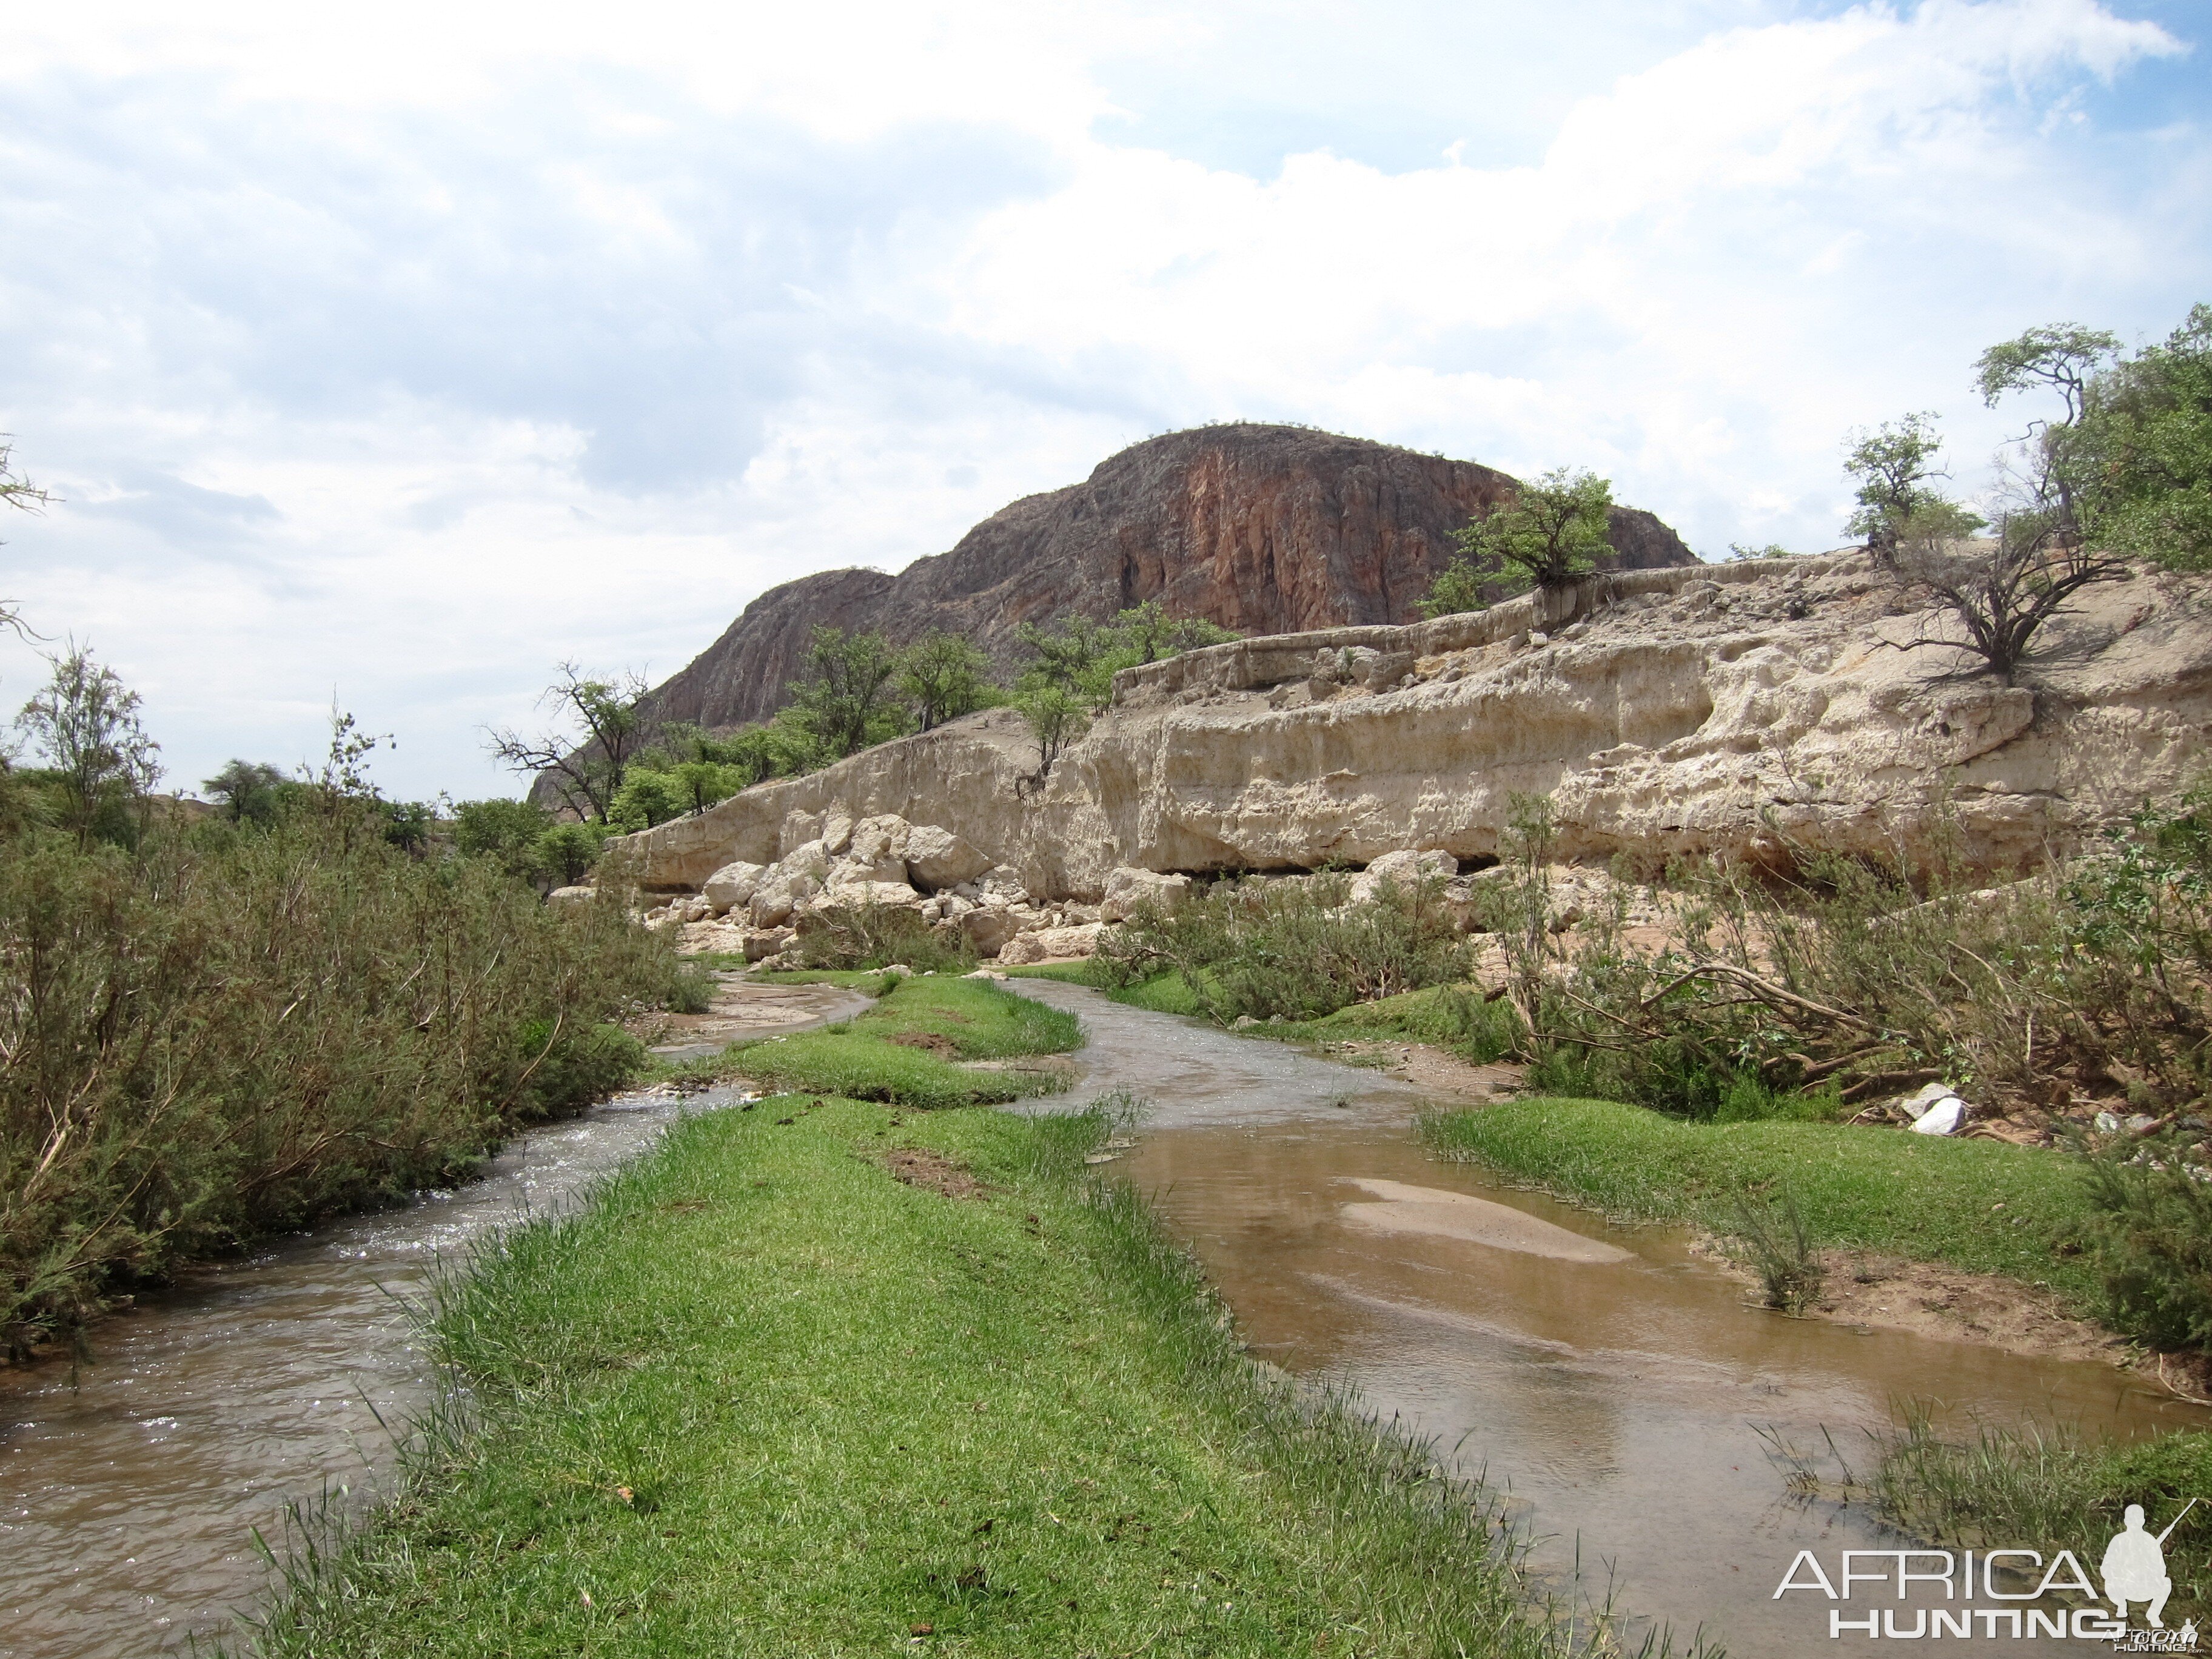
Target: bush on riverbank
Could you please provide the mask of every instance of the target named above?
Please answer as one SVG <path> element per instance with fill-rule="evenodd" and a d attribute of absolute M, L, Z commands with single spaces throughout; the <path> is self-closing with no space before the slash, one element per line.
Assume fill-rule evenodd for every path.
<path fill-rule="evenodd" d="M 2131 1443 L 2095 1439 L 2067 1425 L 2020 1428 L 1984 1425 L 1968 1435 L 1948 1437 L 1917 1407 L 1907 1408 L 1900 1428 L 1883 1440 L 1868 1490 L 1881 1516 L 1911 1535 L 1936 1545 L 1980 1548 L 2029 1545 L 2048 1556 L 2064 1547 L 2087 1565 L 2100 1561 L 2106 1541 L 2122 1529 L 2127 1505 L 2142 1504 L 2154 1534 L 2179 1516 L 2192 1498 L 2199 1500 L 2196 1512 L 2165 1557 L 2175 1590 L 2166 1616 L 2172 1626 L 2212 1604 L 2212 1571 L 2203 1544 L 2206 1510 L 2212 1510 L 2212 1433 L 2182 1431 Z"/>
<path fill-rule="evenodd" d="M 1632 945 L 1618 913 L 1584 916 L 1571 945 L 1561 939 L 1544 873 L 1549 808 L 1541 801 L 1518 802 L 1511 881 L 1499 884 L 1505 914 L 1496 920 L 1538 1085 L 1553 1092 L 1626 1099 L 1686 1116 L 1711 1117 L 1732 1094 L 1755 1090 L 1771 1100 L 1826 1096 L 1830 1112 L 1941 1079 L 1981 1103 L 2056 1110 L 2086 1098 L 2174 1120 L 2205 1105 L 2212 1084 L 2212 788 L 2201 788 L 2176 804 L 2140 813 L 2126 829 L 2086 852 L 1982 887 L 1939 832 L 1924 868 L 1796 848 L 1788 879 L 1727 865 L 1674 870 L 1674 924 L 1662 946 Z"/>
<path fill-rule="evenodd" d="M 321 797 L 268 825 L 152 821 L 129 850 L 32 830 L 0 840 L 0 1340 L 13 1353 L 96 1310 L 106 1286 L 149 1277 L 264 1231 L 451 1180 L 523 1120 L 575 1108 L 623 1080 L 643 1058 L 634 1041 L 601 1023 L 661 998 L 675 970 L 666 944 L 636 927 L 614 900 L 551 909 L 489 859 L 421 859 L 386 841 L 365 802 Z"/>
<path fill-rule="evenodd" d="M 361 1659 L 500 1653 L 848 1653 L 928 1645 L 1042 1659 L 1083 1653 L 1553 1656 L 1598 1648 L 1539 1616 L 1480 1496 L 1437 1480 L 1418 1452 L 1343 1409 L 1269 1383 L 1239 1352 L 1219 1303 L 1127 1191 L 1084 1182 L 1082 1158 L 1109 1127 L 1099 1114 L 1036 1120 L 969 1110 L 904 1120 L 880 1107 L 793 1097 L 689 1120 L 575 1217 L 513 1231 L 441 1298 L 434 1335 L 470 1424 L 424 1448 L 401 1502 L 343 1553 L 302 1573 L 259 1641 L 269 1658 L 339 1651 Z"/>
<path fill-rule="evenodd" d="M 913 909 L 901 906 L 870 902 L 848 906 L 830 906 L 803 914 L 799 921 L 793 946 L 802 963 L 809 969 L 842 971 L 875 969 L 901 963 L 919 972 L 964 973 L 977 966 L 973 949 L 957 938 L 948 940 Z"/>
<path fill-rule="evenodd" d="M 1465 978 L 1470 954 L 1443 902 L 1441 880 L 1380 881 L 1370 902 L 1352 902 L 1350 876 L 1330 872 L 1303 881 L 1220 881 L 1169 910 L 1146 905 L 1123 927 L 1102 939 L 1094 981 L 1115 989 L 1173 972 L 1205 1015 L 1224 1024 L 1241 1017 L 1309 1020 L 1352 1005 Z"/>

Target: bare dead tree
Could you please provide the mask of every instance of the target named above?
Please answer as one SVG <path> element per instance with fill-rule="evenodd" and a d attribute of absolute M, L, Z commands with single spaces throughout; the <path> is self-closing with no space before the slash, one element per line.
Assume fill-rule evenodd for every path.
<path fill-rule="evenodd" d="M 1899 583 L 1930 594 L 1952 628 L 1923 631 L 1909 641 L 1892 642 L 1901 651 L 1942 646 L 1971 652 L 2008 686 L 2013 684 L 2039 631 L 2090 586 L 2125 579 L 2131 572 L 2127 560 L 2087 545 L 2075 532 L 2047 446 L 2031 446 L 2027 452 L 2030 471 L 2012 477 L 1990 542 L 1966 542 L 1940 533 L 1910 534 L 1883 562 Z"/>
<path fill-rule="evenodd" d="M 34 514 L 40 513 L 54 500 L 50 492 L 16 473 L 12 466 L 13 446 L 7 434 L 0 434 L 0 504 Z M 19 611 L 12 600 L 0 600 L 0 628 L 6 628 L 22 638 L 42 638 L 23 624 Z"/>
<path fill-rule="evenodd" d="M 629 672 L 608 679 L 587 677 L 573 660 L 557 665 L 558 679 L 540 696 L 540 707 L 550 709 L 564 728 L 532 736 L 510 728 L 487 729 L 486 744 L 493 756 L 514 771 L 546 781 L 566 808 L 579 817 L 607 822 L 632 758 L 651 738 L 641 706 L 647 688 L 641 676 Z"/>

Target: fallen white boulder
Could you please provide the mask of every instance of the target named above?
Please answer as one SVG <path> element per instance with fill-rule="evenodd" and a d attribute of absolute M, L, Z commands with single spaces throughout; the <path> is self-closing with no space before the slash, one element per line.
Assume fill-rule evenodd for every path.
<path fill-rule="evenodd" d="M 764 866 L 740 860 L 726 864 L 714 872 L 702 885 L 702 893 L 720 914 L 747 907 L 765 873 Z"/>
<path fill-rule="evenodd" d="M 971 881 L 994 867 L 994 860 L 957 834 L 935 825 L 919 824 L 908 827 L 903 850 L 907 878 L 923 890 L 939 890 Z"/>
<path fill-rule="evenodd" d="M 1018 935 L 1005 945 L 999 955 L 1001 963 L 1007 965 L 1024 965 L 1047 960 L 1087 957 L 1095 954 L 1103 924 L 1093 922 L 1077 926 L 1045 928 Z"/>

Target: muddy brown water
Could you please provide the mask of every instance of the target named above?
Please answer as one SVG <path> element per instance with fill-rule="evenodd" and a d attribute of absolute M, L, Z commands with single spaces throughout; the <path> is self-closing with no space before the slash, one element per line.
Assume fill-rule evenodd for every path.
<path fill-rule="evenodd" d="M 1421 1093 L 1378 1073 L 1119 1005 L 1077 987 L 1024 981 L 1018 988 L 1079 1013 L 1089 1031 L 1083 1080 L 1060 1106 L 1128 1087 L 1152 1102 L 1121 1170 L 1147 1194 L 1225 1296 L 1253 1353 L 1304 1378 L 1352 1389 L 1368 1408 L 1432 1440 L 1449 1465 L 1507 1495 L 1515 1520 L 1535 1540 L 1532 1560 L 1559 1587 L 1602 1598 L 1685 1637 L 1701 1629 L 1735 1655 L 1759 1659 L 1835 1652 L 1824 1598 L 1774 1593 L 1800 1549 L 1812 1549 L 1832 1578 L 1843 1549 L 1898 1548 L 1904 1542 L 1854 1508 L 1793 1498 L 1762 1429 L 1809 1453 L 1825 1450 L 1824 1431 L 1858 1467 L 1899 1399 L 1936 1399 L 1956 1421 L 2077 1420 L 2090 1431 L 2130 1435 L 2212 1424 L 2212 1416 L 2101 1364 L 2024 1358 L 1969 1345 L 1784 1317 L 1746 1304 L 1744 1288 L 1693 1256 L 1680 1229 L 1610 1227 L 1602 1218 L 1425 1153 L 1413 1130 Z M 2089 1650 L 2100 1644 L 1945 1638 L 1943 1651 Z"/>
<path fill-rule="evenodd" d="M 2098 1365 L 2021 1359 L 1965 1346 L 1784 1319 L 1743 1306 L 1741 1289 L 1692 1257 L 1679 1231 L 1610 1229 L 1600 1218 L 1425 1155 L 1411 1131 L 1422 1095 L 1380 1074 L 1114 1004 L 1081 988 L 1031 981 L 1019 988 L 1081 1014 L 1091 1035 L 1073 1105 L 1124 1086 L 1155 1103 L 1121 1170 L 1153 1196 L 1225 1294 L 1255 1353 L 1306 1378 L 1353 1389 L 1369 1407 L 1433 1438 L 1449 1463 L 1508 1494 L 1541 1567 L 1566 1586 L 1579 1553 L 1583 1585 L 1684 1633 L 1701 1626 L 1751 1659 L 1831 1652 L 1823 1601 L 1771 1595 L 1796 1552 L 1896 1546 L 1858 1513 L 1791 1499 L 1759 1428 L 1814 1449 L 1824 1427 L 1843 1442 L 1887 1423 L 1893 1398 L 1929 1395 L 1997 1421 L 2057 1414 L 2121 1434 L 2203 1425 L 2207 1416 Z M 275 1534 L 288 1502 L 366 1503 L 391 1462 L 386 1427 L 425 1399 L 431 1376 L 404 1299 L 487 1230 L 574 1199 L 594 1177 L 643 1152 L 678 1113 L 719 1102 L 632 1096 L 520 1139 L 471 1187 L 322 1229 L 219 1267 L 95 1329 L 93 1363 L 0 1372 L 0 1659 L 128 1659 L 227 1635 L 266 1585 L 252 1529 Z M 795 1004 L 777 987 L 782 1030 L 843 1017 L 858 1005 L 827 989 Z M 2020 1651 L 2021 1643 L 1966 1641 L 1945 1650 Z"/>
<path fill-rule="evenodd" d="M 654 1092 L 628 1096 L 520 1137 L 489 1164 L 483 1178 L 453 1192 L 425 1193 L 407 1206 L 343 1221 L 195 1273 L 186 1283 L 94 1328 L 89 1364 L 50 1363 L 0 1373 L 0 1659 L 137 1659 L 236 1635 L 235 1613 L 251 1609 L 268 1582 L 253 1529 L 282 1548 L 287 1504 L 364 1506 L 392 1463 L 388 1431 L 427 1400 L 432 1373 L 405 1301 L 425 1294 L 441 1260 L 453 1261 L 489 1230 L 571 1203 L 594 1179 L 641 1153 L 678 1115 L 729 1104 L 729 1091 L 682 1098 Z M 749 1030 L 799 1030 L 856 1012 L 868 1000 L 828 987 L 761 987 L 771 1018 L 747 1017 Z"/>

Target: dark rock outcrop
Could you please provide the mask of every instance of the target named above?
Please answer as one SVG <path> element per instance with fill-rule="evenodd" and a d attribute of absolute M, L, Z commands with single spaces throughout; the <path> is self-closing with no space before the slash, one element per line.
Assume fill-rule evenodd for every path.
<path fill-rule="evenodd" d="M 1018 500 L 975 526 L 947 553 L 919 558 L 896 576 L 860 568 L 820 573 L 774 588 L 758 597 L 714 643 L 653 695 L 657 715 L 720 728 L 767 718 L 786 701 L 786 684 L 799 674 L 810 629 L 881 629 L 898 643 L 937 629 L 969 635 L 1005 667 L 1014 666 L 1018 626 L 1075 611 L 1099 619 L 1154 598 L 1173 616 L 1201 617 L 1250 635 L 1414 620 L 1414 605 L 1454 554 L 1453 532 L 1515 493 L 1516 481 L 1490 468 L 1353 438 L 1281 425 L 1230 424 L 1170 434 L 1135 445 L 1102 463 L 1085 483 Z M 1615 507 L 1610 533 L 1618 568 L 1648 568 L 1696 562 L 1678 536 L 1647 511 Z"/>

